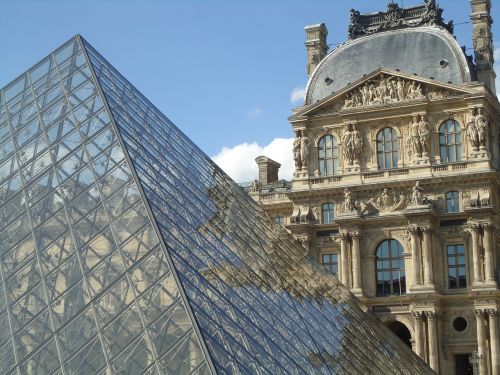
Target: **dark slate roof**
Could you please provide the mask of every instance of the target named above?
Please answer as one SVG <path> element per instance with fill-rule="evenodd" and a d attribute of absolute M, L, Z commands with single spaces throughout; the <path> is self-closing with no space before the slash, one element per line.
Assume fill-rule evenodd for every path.
<path fill-rule="evenodd" d="M 354 39 L 340 46 L 330 53 L 317 67 L 308 84 L 306 96 L 306 104 L 314 103 L 336 92 L 367 74 L 377 69 L 382 68 L 404 72 L 439 81 L 457 84 L 471 81 L 471 71 L 466 55 L 448 30 L 435 26 L 422 26 L 380 32 Z"/>

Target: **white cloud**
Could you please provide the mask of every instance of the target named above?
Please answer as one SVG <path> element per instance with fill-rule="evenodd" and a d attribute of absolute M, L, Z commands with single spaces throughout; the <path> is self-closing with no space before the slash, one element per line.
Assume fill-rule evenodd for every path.
<path fill-rule="evenodd" d="M 262 113 L 263 111 L 262 109 L 257 107 L 253 109 L 248 112 L 248 117 L 251 118 L 255 118 L 259 117 Z"/>
<path fill-rule="evenodd" d="M 500 101 L 500 47 L 498 47 L 494 49 L 494 58 L 495 62 L 494 65 L 494 69 L 497 75 L 496 80 L 496 94 Z M 498 45 L 500 44 L 500 40 L 494 44 Z"/>
<path fill-rule="evenodd" d="M 291 99 L 290 99 L 292 104 L 298 104 L 302 105 L 304 101 L 305 97 L 305 93 L 306 89 L 305 87 L 297 87 L 293 89 L 291 95 Z"/>
<path fill-rule="evenodd" d="M 279 179 L 291 180 L 294 166 L 292 155 L 292 150 L 293 138 L 288 139 L 282 138 L 276 138 L 270 143 L 263 147 L 255 143 L 242 143 L 231 148 L 225 147 L 216 155 L 211 158 L 236 182 L 249 182 L 258 178 L 258 170 L 255 158 L 259 156 L 264 155 L 276 161 L 282 165 L 279 171 Z"/>

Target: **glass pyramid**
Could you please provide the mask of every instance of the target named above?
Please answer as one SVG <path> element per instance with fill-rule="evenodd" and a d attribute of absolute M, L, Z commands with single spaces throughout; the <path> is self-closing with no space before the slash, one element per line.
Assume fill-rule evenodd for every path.
<path fill-rule="evenodd" d="M 0 91 L 0 374 L 319 374 L 427 374 L 433 372 L 376 319 L 362 311 L 357 300 L 316 262 L 304 256 L 301 245 L 268 218 L 244 192 L 80 36 L 75 37 Z"/>

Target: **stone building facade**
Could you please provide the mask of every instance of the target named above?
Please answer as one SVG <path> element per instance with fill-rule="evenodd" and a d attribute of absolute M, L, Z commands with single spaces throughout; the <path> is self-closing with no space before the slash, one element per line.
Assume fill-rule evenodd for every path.
<path fill-rule="evenodd" d="M 500 350 L 498 326 L 500 259 L 500 223 L 498 213 L 500 202 L 500 105 L 496 96 L 489 0 L 470 0 L 472 11 L 474 58 L 466 55 L 453 36 L 453 22 L 443 22 L 442 11 L 433 0 L 404 10 L 392 2 L 385 12 L 365 14 L 352 10 L 348 40 L 328 54 L 326 41 L 327 29 L 323 23 L 306 27 L 307 70 L 309 78 L 304 105 L 295 109 L 289 120 L 295 135 L 293 150 L 295 170 L 291 183 L 277 180 L 276 170 L 280 166 L 267 159 L 258 158 L 260 174 L 267 180 L 253 183 L 249 193 L 281 224 L 303 244 L 306 253 L 317 258 L 361 299 L 365 305 L 393 330 L 439 374 L 500 374 Z M 275 168 L 267 174 L 266 167 Z"/>

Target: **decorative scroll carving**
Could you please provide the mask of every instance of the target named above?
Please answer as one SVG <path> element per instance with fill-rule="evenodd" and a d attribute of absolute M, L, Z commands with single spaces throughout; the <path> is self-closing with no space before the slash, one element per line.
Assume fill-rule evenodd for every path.
<path fill-rule="evenodd" d="M 470 142 L 474 151 L 485 150 L 488 142 L 488 129 L 489 121 L 487 117 L 484 113 L 484 109 L 480 107 L 474 110 L 470 119 L 467 125 L 467 134 Z"/>
<path fill-rule="evenodd" d="M 487 62 L 491 64 L 493 63 L 493 59 L 492 52 L 493 48 L 492 44 L 491 29 L 486 23 L 484 26 L 480 26 L 474 29 L 472 36 L 476 62 L 482 63 Z"/>
<path fill-rule="evenodd" d="M 363 146 L 363 140 L 360 133 L 358 129 L 354 123 L 348 123 L 347 127 L 342 136 L 342 141 L 344 157 L 348 165 L 352 165 L 354 163 L 359 163 L 361 157 Z"/>
<path fill-rule="evenodd" d="M 442 16 L 443 9 L 438 7 L 435 0 L 425 0 L 424 4 L 419 6 L 406 9 L 399 7 L 397 3 L 392 2 L 388 4 L 386 12 L 381 12 L 374 14 L 362 14 L 358 11 L 351 9 L 350 14 L 350 23 L 348 29 L 349 39 L 355 39 L 362 36 L 367 35 L 386 30 L 413 27 L 428 25 L 442 27 L 453 35 L 453 21 L 445 23 Z M 479 35 L 477 38 L 479 44 L 481 39 Z"/>
<path fill-rule="evenodd" d="M 380 212 L 390 212 L 404 209 L 407 206 L 408 200 L 405 194 L 397 192 L 384 187 L 383 193 L 373 198 L 369 198 L 369 203 Z"/>

